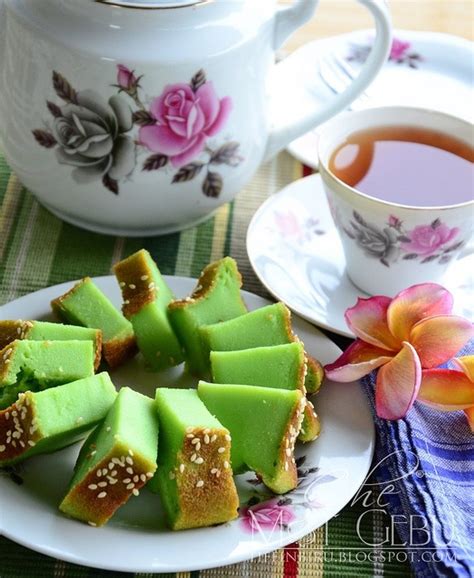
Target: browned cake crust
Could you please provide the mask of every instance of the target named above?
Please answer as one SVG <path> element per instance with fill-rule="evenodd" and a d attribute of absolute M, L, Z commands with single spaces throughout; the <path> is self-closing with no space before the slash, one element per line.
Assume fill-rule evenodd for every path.
<path fill-rule="evenodd" d="M 302 395 L 299 401 L 295 404 L 291 418 L 286 431 L 281 442 L 278 457 L 279 471 L 271 480 L 262 475 L 263 482 L 272 489 L 273 493 L 283 494 L 296 488 L 298 479 L 297 469 L 294 454 L 295 443 L 298 436 L 303 418 L 303 414 L 306 403 L 306 398 Z"/>
<path fill-rule="evenodd" d="M 104 342 L 103 343 L 103 355 L 110 368 L 113 369 L 121 365 L 126 361 L 136 355 L 138 351 L 136 341 L 134 336 L 127 336 L 123 338 L 118 338 Z"/>
<path fill-rule="evenodd" d="M 8 320 L 4 321 L 0 321 L 0 351 L 13 341 L 17 339 L 26 339 L 33 325 L 30 321 L 16 320 Z"/>
<path fill-rule="evenodd" d="M 14 340 L 4 347 L 0 352 L 0 384 L 6 380 L 9 373 L 11 360 L 14 354 L 17 346 L 19 342 L 18 340 Z"/>
<path fill-rule="evenodd" d="M 228 521 L 238 516 L 239 501 L 230 464 L 230 436 L 228 430 L 213 428 L 197 428 L 189 427 L 187 432 L 182 449 L 179 453 L 175 469 L 169 473 L 170 479 L 175 479 L 179 497 L 180 513 L 175 522 L 173 529 L 194 528 L 213 525 Z"/>
<path fill-rule="evenodd" d="M 314 441 L 320 435 L 321 427 L 320 420 L 314 409 L 313 404 L 307 399 L 304 411 L 304 416 L 300 431 L 298 436 L 298 440 L 303 442 L 307 442 Z"/>
<path fill-rule="evenodd" d="M 147 258 L 148 254 L 145 250 L 141 250 L 130 257 L 121 261 L 114 266 L 113 270 L 119 282 L 123 298 L 123 304 L 122 311 L 127 318 L 129 318 L 137 313 L 145 306 L 150 303 L 154 302 L 157 296 L 157 291 L 149 265 Z"/>
<path fill-rule="evenodd" d="M 13 461 L 24 453 L 29 449 L 35 446 L 40 437 L 36 420 L 29 396 L 21 392 L 17 402 L 5 410 L 0 411 L 0 465 L 4 465 Z"/>
<path fill-rule="evenodd" d="M 242 286 L 242 277 L 239 271 L 235 260 L 230 257 L 225 257 L 225 258 L 217 261 L 206 266 L 203 270 L 199 278 L 195 288 L 190 296 L 180 300 L 175 300 L 170 303 L 168 307 L 171 309 L 177 309 L 186 307 L 195 302 L 206 298 L 215 286 L 218 280 L 217 274 L 220 267 L 225 263 L 233 270 L 233 273 L 238 280 L 240 289 Z"/>
<path fill-rule="evenodd" d="M 85 478 L 70 491 L 60 506 L 61 511 L 94 526 L 102 526 L 112 517 L 116 510 L 132 496 L 138 496 L 140 490 L 154 474 L 156 467 L 151 472 L 149 464 L 134 454 L 132 450 L 124 451 L 116 448 L 90 471 Z M 91 458 L 94 450 L 92 447 L 90 455 Z"/>

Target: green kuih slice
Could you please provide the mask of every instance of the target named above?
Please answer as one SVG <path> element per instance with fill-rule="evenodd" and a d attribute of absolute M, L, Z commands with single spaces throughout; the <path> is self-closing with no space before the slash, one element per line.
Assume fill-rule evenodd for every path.
<path fill-rule="evenodd" d="M 209 356 L 210 350 L 202 340 L 198 330 L 202 326 L 222 322 L 245 314 L 247 309 L 241 297 L 240 290 L 242 280 L 235 261 L 229 256 L 207 266 L 203 271 L 191 296 L 184 299 L 171 302 L 168 310 L 172 325 L 185 351 L 188 369 L 193 374 L 199 376 L 206 376 L 209 370 Z"/>
<path fill-rule="evenodd" d="M 0 351 L 0 409 L 4 409 L 16 401 L 19 393 L 30 390 L 37 391 L 71 382 L 94 374 L 95 351 L 93 341 L 39 341 L 15 340 Z"/>
<path fill-rule="evenodd" d="M 132 495 L 137 496 L 140 490 L 155 473 L 158 441 L 158 418 L 153 400 L 128 388 L 122 388 L 104 421 L 89 435 L 82 448 L 78 458 L 68 492 L 60 505 L 60 510 L 67 515 L 95 526 L 104 525 L 121 505 L 125 503 Z"/>
<path fill-rule="evenodd" d="M 63 295 L 52 301 L 52 308 L 62 319 L 72 324 L 101 330 L 103 341 L 103 355 L 111 369 L 117 367 L 136 354 L 136 343 L 131 323 L 118 311 L 104 294 L 93 282 L 90 278 L 86 276 Z"/>
<path fill-rule="evenodd" d="M 202 340 L 210 350 L 221 351 L 241 350 L 258 347 L 280 345 L 299 341 L 298 337 L 293 333 L 291 322 L 291 312 L 283 303 L 279 302 L 250 312 L 235 319 L 228 320 L 223 323 L 211 325 L 210 323 L 206 326 L 199 329 Z M 319 362 L 306 354 L 307 360 L 307 374 L 305 380 L 305 387 L 310 394 L 318 391 L 324 376 L 323 368 Z"/>
<path fill-rule="evenodd" d="M 212 381 L 219 383 L 241 384 L 292 390 L 298 389 L 305 395 L 306 391 L 305 387 L 306 359 L 303 344 L 298 342 L 288 344 L 233 351 L 212 351 L 210 355 Z M 314 440 L 320 434 L 320 424 L 311 402 L 307 401 L 304 411 L 304 417 L 298 439 L 305 442 Z"/>
<path fill-rule="evenodd" d="M 285 493 L 295 488 L 297 484 L 297 471 L 294 456 L 294 446 L 301 424 L 306 397 L 298 390 L 289 390 L 247 385 L 223 384 L 213 384 L 200 381 L 198 387 L 198 394 L 210 412 L 229 430 L 232 437 L 231 458 L 234 473 L 238 474 L 250 470 L 254 471 L 273 492 L 279 494 Z"/>
<path fill-rule="evenodd" d="M 46 340 L 56 341 L 75 340 L 90 340 L 94 342 L 95 350 L 95 370 L 99 367 L 101 358 L 102 344 L 102 334 L 101 330 L 69 325 L 41 321 L 8 320 L 4 321 L 0 321 L 0 350 L 16 339 L 23 340 L 45 341 Z"/>
<path fill-rule="evenodd" d="M 126 318 L 132 323 L 138 347 L 142 354 L 148 367 L 152 370 L 159 370 L 180 364 L 184 359 L 182 348 L 169 322 L 167 307 L 174 297 L 170 289 L 162 277 L 157 266 L 148 252 L 143 249 L 115 265 L 114 271 L 121 288 L 124 304 L 122 310 Z"/>
<path fill-rule="evenodd" d="M 195 390 L 184 390 L 161 388 L 156 391 L 156 401 L 160 424 L 159 463 L 157 474 L 150 484 L 150 489 L 160 493 L 170 527 L 175 530 L 208 526 L 225 522 L 237 518 L 239 502 L 230 464 L 231 440 L 228 430 L 206 409 Z"/>
<path fill-rule="evenodd" d="M 10 465 L 34 455 L 55 451 L 76 441 L 105 417 L 117 394 L 108 374 L 104 372 L 100 374 L 36 393 L 30 391 L 20 394 L 18 401 L 0 413 L 0 466 Z"/>

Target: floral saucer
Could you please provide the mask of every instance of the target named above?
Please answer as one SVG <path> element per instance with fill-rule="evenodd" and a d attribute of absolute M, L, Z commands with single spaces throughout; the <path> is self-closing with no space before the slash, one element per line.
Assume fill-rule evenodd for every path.
<path fill-rule="evenodd" d="M 367 91 L 368 98 L 357 100 L 352 106 L 357 109 L 391 105 L 406 105 L 424 107 L 449 113 L 473 122 L 473 114 L 472 102 L 474 97 L 472 82 L 472 63 L 474 56 L 473 44 L 466 40 L 452 35 L 430 32 L 418 32 L 406 30 L 395 30 L 389 59 Z M 318 76 L 318 63 L 326 55 L 336 58 L 357 73 L 367 57 L 373 41 L 373 32 L 368 29 L 308 43 L 299 49 L 306 60 L 308 74 Z M 317 168 L 317 153 L 318 133 L 317 129 L 297 139 L 290 144 L 287 149 L 296 159 L 313 168 Z M 318 78 L 315 82 L 324 82 Z"/>
<path fill-rule="evenodd" d="M 359 297 L 368 296 L 352 284 L 346 273 L 346 264 L 340 240 L 332 219 L 320 175 L 313 175 L 294 182 L 266 201 L 255 214 L 249 226 L 247 236 L 247 250 L 251 264 L 260 280 L 275 297 L 285 303 L 295 312 L 309 321 L 344 336 L 353 337 L 345 322 L 344 313 L 347 308 L 354 305 Z M 474 321 L 474 312 L 472 308 L 472 290 L 474 286 L 474 267 L 465 265 L 467 257 L 452 264 L 443 283 L 455 296 L 455 312 Z"/>

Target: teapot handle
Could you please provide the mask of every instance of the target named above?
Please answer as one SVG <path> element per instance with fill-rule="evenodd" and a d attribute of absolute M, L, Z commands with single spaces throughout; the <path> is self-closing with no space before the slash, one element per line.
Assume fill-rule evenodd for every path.
<path fill-rule="evenodd" d="M 367 59 L 359 74 L 343 92 L 331 97 L 316 95 L 316 87 L 304 80 L 308 77 L 308 62 L 303 62 L 296 52 L 275 66 L 271 97 L 271 119 L 275 119 L 272 124 L 264 157 L 266 161 L 284 148 L 293 140 L 311 130 L 337 113 L 347 108 L 372 82 L 386 61 L 391 45 L 391 20 L 388 8 L 384 0 L 356 0 L 371 12 L 375 21 L 376 35 L 375 42 Z M 318 4 L 318 0 L 298 0 L 292 7 L 280 9 L 275 16 L 275 49 L 293 32 L 311 17 Z"/>

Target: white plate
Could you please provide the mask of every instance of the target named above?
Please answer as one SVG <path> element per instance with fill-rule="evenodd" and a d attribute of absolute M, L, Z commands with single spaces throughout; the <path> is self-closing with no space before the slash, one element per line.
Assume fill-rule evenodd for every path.
<path fill-rule="evenodd" d="M 393 35 L 397 42 L 403 42 L 408 44 L 404 50 L 401 44 L 393 45 L 390 58 L 368 90 L 369 98 L 363 101 L 358 100 L 354 105 L 357 109 L 391 105 L 406 105 L 424 107 L 442 111 L 472 121 L 474 117 L 474 110 L 472 104 L 474 97 L 472 64 L 474 57 L 473 42 L 451 35 L 431 32 L 418 32 L 406 30 L 396 30 Z M 318 76 L 318 60 L 325 54 L 334 54 L 345 60 L 356 71 L 360 68 L 365 52 L 373 41 L 373 32 L 365 30 L 316 41 L 306 44 L 296 51 L 304 64 L 304 69 L 316 86 L 324 84 Z M 287 150 L 301 162 L 313 168 L 317 168 L 317 146 L 318 138 L 316 129 L 292 142 Z"/>
<path fill-rule="evenodd" d="M 259 528 L 251 531 L 249 514 L 229 523 L 217 527 L 176 532 L 166 530 L 158 497 L 145 491 L 122 507 L 106 527 L 93 528 L 62 516 L 57 507 L 65 492 L 78 451 L 78 445 L 47 456 L 39 456 L 26 462 L 20 472 L 24 482 L 20 487 L 6 475 L 0 476 L 0 533 L 13 540 L 36 551 L 77 564 L 112 570 L 135 572 L 171 572 L 203 569 L 235 563 L 269 552 L 293 542 L 324 524 L 345 506 L 363 482 L 370 466 L 374 444 L 373 423 L 368 404 L 358 384 L 340 384 L 327 382 L 316 399 L 316 406 L 322 422 L 322 432 L 318 441 L 298 447 L 297 456 L 306 460 L 302 466 L 306 475 L 298 489 L 285 496 L 286 506 L 270 501 Z M 49 317 L 49 301 L 71 287 L 70 282 L 30 294 L 0 308 L 0 318 L 44 319 Z M 180 378 L 180 369 L 161 375 L 145 373 L 136 361 L 111 375 L 117 385 L 130 385 L 152 396 L 157 385 L 176 383 Z M 305 342 L 308 351 L 325 363 L 333 361 L 341 352 L 331 341 L 306 322 L 295 317 L 294 329 Z M 254 494 L 263 497 L 264 488 L 247 482 L 254 477 L 247 473 L 237 479 L 242 504 Z M 118 307 L 121 299 L 114 277 L 100 277 L 94 280 Z M 177 296 L 186 296 L 194 288 L 195 280 L 169 276 L 168 281 Z M 266 305 L 268 301 L 245 291 L 244 298 L 251 310 Z M 254 518 L 260 518 L 255 505 Z"/>
<path fill-rule="evenodd" d="M 345 323 L 344 313 L 347 308 L 356 304 L 358 298 L 368 296 L 352 284 L 345 271 L 346 264 L 341 243 L 332 219 L 320 175 L 313 175 L 296 181 L 269 198 L 256 212 L 249 226 L 247 236 L 247 251 L 253 268 L 261 281 L 274 296 L 304 318 L 320 326 L 347 337 L 354 337 Z M 472 292 L 474 281 L 472 258 L 467 257 L 453 263 L 442 283 L 455 295 L 455 312 L 474 321 L 474 312 L 472 308 Z"/>

